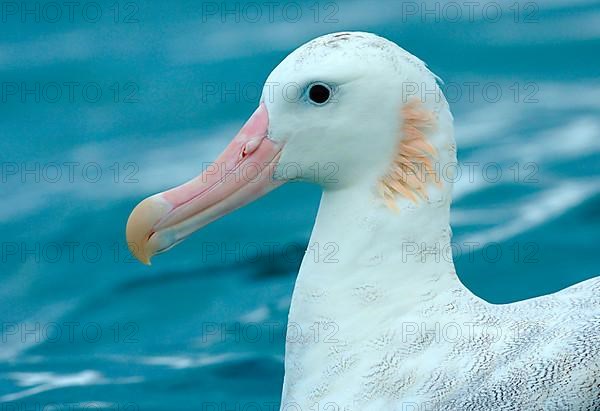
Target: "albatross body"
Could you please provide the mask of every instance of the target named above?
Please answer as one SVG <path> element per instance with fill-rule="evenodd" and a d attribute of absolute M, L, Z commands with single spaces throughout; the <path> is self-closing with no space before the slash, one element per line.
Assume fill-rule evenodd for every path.
<path fill-rule="evenodd" d="M 205 225 L 290 180 L 311 181 L 323 186 L 323 196 L 309 246 L 322 252 L 307 254 L 298 275 L 288 316 L 296 334 L 286 344 L 285 373 L 281 410 L 409 411 L 442 410 L 600 410 L 600 278 L 591 279 L 551 295 L 505 305 L 492 305 L 472 294 L 457 278 L 450 251 L 449 213 L 456 160 L 452 115 L 434 76 L 421 61 L 393 43 L 370 33 L 335 33 L 314 39 L 289 55 L 268 77 L 258 109 L 216 161 L 217 165 L 185 184 L 142 201 L 131 214 L 126 233 L 133 253 L 145 263 Z M 335 244 L 336 255 L 329 259 L 322 247 Z M 293 97 L 288 92 L 290 83 L 299 91 Z"/>

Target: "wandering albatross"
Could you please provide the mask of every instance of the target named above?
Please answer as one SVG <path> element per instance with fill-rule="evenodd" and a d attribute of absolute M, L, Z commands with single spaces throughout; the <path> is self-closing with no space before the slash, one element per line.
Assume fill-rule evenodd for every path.
<path fill-rule="evenodd" d="M 441 256 L 435 250 L 450 250 L 451 232 L 449 226 L 452 180 L 448 166 L 456 163 L 453 118 L 434 74 L 417 58 L 390 41 L 370 33 L 348 32 L 320 36 L 295 50 L 274 69 L 268 78 L 258 108 L 218 159 L 198 177 L 178 187 L 145 199 L 132 211 L 125 233 L 133 255 L 148 265 L 153 254 L 163 252 L 207 224 L 290 180 L 310 181 L 322 185 L 323 195 L 309 244 L 337 243 L 336 264 L 309 257 L 303 259 L 293 294 L 288 320 L 304 331 L 319 323 L 331 324 L 337 330 L 333 339 L 307 337 L 287 342 L 281 410 L 409 411 L 440 410 L 600 410 L 600 276 L 553 294 L 505 305 L 490 304 L 471 293 L 458 279 L 451 256 Z M 298 93 L 289 93 L 292 84 Z"/>

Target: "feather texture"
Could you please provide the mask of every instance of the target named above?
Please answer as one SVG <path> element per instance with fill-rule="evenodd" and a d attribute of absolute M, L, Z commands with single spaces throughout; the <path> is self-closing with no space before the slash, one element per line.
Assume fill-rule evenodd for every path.
<path fill-rule="evenodd" d="M 427 110 L 419 99 L 414 97 L 402 107 L 402 126 L 399 132 L 397 150 L 389 170 L 379 181 L 379 192 L 385 203 L 390 208 L 396 210 L 396 196 L 400 195 L 416 203 L 421 199 L 428 201 L 427 184 L 433 182 L 439 185 L 440 181 L 432 165 L 437 159 L 437 149 L 427 141 L 426 132 L 434 129 L 435 122 L 433 113 Z"/>

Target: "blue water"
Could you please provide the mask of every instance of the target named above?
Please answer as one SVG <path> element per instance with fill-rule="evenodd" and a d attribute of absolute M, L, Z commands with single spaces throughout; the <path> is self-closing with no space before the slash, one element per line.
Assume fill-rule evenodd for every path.
<path fill-rule="evenodd" d="M 470 11 L 465 4 L 405 2 L 295 2 L 284 11 L 284 1 L 270 15 L 268 2 L 256 2 L 262 15 L 240 3 L 176 1 L 162 3 L 138 0 L 130 2 L 83 2 L 70 14 L 66 2 L 3 2 L 0 23 L 0 151 L 2 199 L 0 203 L 0 396 L 1 410 L 60 409 L 187 410 L 269 410 L 278 401 L 282 384 L 285 322 L 295 275 L 316 214 L 320 192 L 316 187 L 297 183 L 288 185 L 253 204 L 218 221 L 144 268 L 129 257 L 124 242 L 124 224 L 133 206 L 144 197 L 193 177 L 214 157 L 257 105 L 257 88 L 280 60 L 298 45 L 318 35 L 339 30 L 369 30 L 390 38 L 427 62 L 445 82 L 454 115 L 461 164 L 474 164 L 473 178 L 462 177 L 456 184 L 453 224 L 457 270 L 467 287 L 491 302 L 509 302 L 551 292 L 599 274 L 600 187 L 600 2 L 558 0 L 512 4 L 483 2 Z M 475 82 L 472 96 L 467 84 Z"/>

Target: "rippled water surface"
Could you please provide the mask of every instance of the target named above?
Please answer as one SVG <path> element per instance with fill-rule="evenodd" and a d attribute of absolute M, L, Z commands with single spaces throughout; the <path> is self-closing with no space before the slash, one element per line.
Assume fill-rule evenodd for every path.
<path fill-rule="evenodd" d="M 124 226 L 130 210 L 142 198 L 192 177 L 217 155 L 258 102 L 257 89 L 275 65 L 295 47 L 317 35 L 340 30 L 365 30 L 384 35 L 423 59 L 443 80 L 454 113 L 461 165 L 474 164 L 472 176 L 457 181 L 452 215 L 457 269 L 464 283 L 481 297 L 494 302 L 509 302 L 551 292 L 599 274 L 600 207 L 600 3 L 593 1 L 562 1 L 478 3 L 471 15 L 464 4 L 459 19 L 442 1 L 434 15 L 424 13 L 422 2 L 296 2 L 300 19 L 281 3 L 271 15 L 263 2 L 258 17 L 242 3 L 204 2 L 84 2 L 71 18 L 64 3 L 54 2 L 64 14 L 58 19 L 44 2 L 27 2 L 37 15 L 23 14 L 22 3 L 3 2 L 0 44 L 0 158 L 2 166 L 0 293 L 0 401 L 5 409 L 33 409 L 55 403 L 75 409 L 210 410 L 211 403 L 231 408 L 278 402 L 282 383 L 285 321 L 295 277 L 321 196 L 317 187 L 293 183 L 206 228 L 147 267 L 132 262 L 124 244 Z M 486 6 L 502 10 L 497 19 Z M 258 245 L 259 257 L 248 246 Z M 226 6 L 235 14 L 221 14 Z"/>

